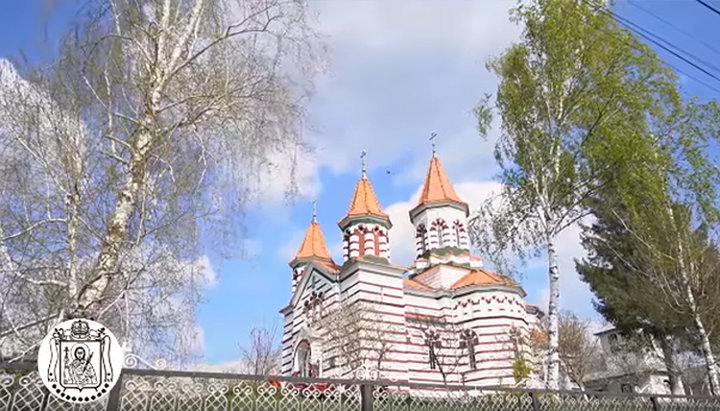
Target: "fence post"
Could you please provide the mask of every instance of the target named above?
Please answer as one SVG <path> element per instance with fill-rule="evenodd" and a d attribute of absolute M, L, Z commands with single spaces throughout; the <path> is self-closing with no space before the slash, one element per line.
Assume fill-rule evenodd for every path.
<path fill-rule="evenodd" d="M 540 411 L 540 402 L 538 398 L 537 397 L 537 393 L 532 391 L 530 391 L 529 394 L 531 398 L 532 403 L 532 407 L 533 411 Z"/>
<path fill-rule="evenodd" d="M 653 407 L 653 411 L 660 411 L 660 406 L 656 397 L 652 396 L 650 399 Z"/>
<path fill-rule="evenodd" d="M 373 385 L 371 384 L 365 383 L 360 385 L 361 399 L 361 411 L 372 411 L 373 407 Z"/>
<path fill-rule="evenodd" d="M 106 409 L 106 411 L 119 411 L 120 399 L 120 395 L 122 390 L 123 374 L 121 370 L 119 375 L 118 380 L 115 385 L 110 392 Z"/>

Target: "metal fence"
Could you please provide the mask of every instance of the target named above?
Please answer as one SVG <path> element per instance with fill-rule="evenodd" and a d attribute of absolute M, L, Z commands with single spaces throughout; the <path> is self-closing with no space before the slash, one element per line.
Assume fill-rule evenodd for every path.
<path fill-rule="evenodd" d="M 663 396 L 513 389 L 497 387 L 448 386 L 377 380 L 342 380 L 243 375 L 239 374 L 183 371 L 127 367 L 122 370 L 121 379 L 109 395 L 95 402 L 74 405 L 57 399 L 48 393 L 41 381 L 33 363 L 0 363 L 0 411 L 20 410 L 171 411 L 307 411 L 393 411 L 397 410 L 412 411 L 487 410 L 567 411 L 644 410 L 653 411 L 720 410 L 720 398 Z"/>

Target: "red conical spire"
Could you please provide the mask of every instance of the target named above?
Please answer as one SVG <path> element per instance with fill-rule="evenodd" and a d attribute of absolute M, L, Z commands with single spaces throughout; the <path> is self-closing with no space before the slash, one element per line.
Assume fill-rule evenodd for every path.
<path fill-rule="evenodd" d="M 419 200 L 418 205 L 436 202 L 453 202 L 462 204 L 468 206 L 457 195 L 437 155 L 434 153 L 424 182 L 422 191 Z"/>
<path fill-rule="evenodd" d="M 290 263 L 291 267 L 301 260 L 311 260 L 315 259 L 332 262 L 332 259 L 326 245 L 325 239 L 319 224 L 317 221 L 315 209 L 315 202 L 313 202 L 313 219 L 305 234 L 304 239 L 296 255 Z"/>

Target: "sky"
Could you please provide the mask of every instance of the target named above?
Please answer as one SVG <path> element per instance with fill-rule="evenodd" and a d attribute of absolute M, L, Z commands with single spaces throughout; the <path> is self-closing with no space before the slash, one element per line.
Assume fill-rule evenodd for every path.
<path fill-rule="evenodd" d="M 222 259 L 210 255 L 208 262 L 214 280 L 205 291 L 205 302 L 199 307 L 198 320 L 201 332 L 197 347 L 205 364 L 221 364 L 236 361 L 252 327 L 281 325 L 279 311 L 290 300 L 291 270 L 287 264 L 299 247 L 311 217 L 311 200 L 318 201 L 318 219 L 335 260 L 342 262 L 338 221 L 344 216 L 360 173 L 360 152 L 366 149 L 369 175 L 384 211 L 388 212 L 395 227 L 390 231 L 392 263 L 407 265 L 413 261 L 414 241 L 407 211 L 415 205 L 431 155 L 430 132 L 437 132 L 437 151 L 460 197 L 469 203 L 472 209 L 499 185 L 494 178 L 498 170 L 492 155 L 497 126 L 485 140 L 477 134 L 471 110 L 484 93 L 493 93 L 498 80 L 485 69 L 485 61 L 498 54 L 518 38 L 521 28 L 508 20 L 508 11 L 515 1 L 405 0 L 314 0 L 309 4 L 317 16 L 317 29 L 324 34 L 329 48 L 329 70 L 316 78 L 316 91 L 308 106 L 312 127 L 304 137 L 314 146 L 313 154 L 300 158 L 296 176 L 301 192 L 289 203 L 284 196 L 290 169 L 280 158 L 262 185 L 262 191 L 246 214 L 247 239 L 242 242 L 242 258 Z M 720 47 L 711 45 L 720 36 L 720 17 L 693 0 L 619 1 L 614 6 L 615 12 L 709 62 L 720 66 Z M 61 32 L 66 29 L 81 1 L 0 0 L 0 57 L 18 58 L 23 55 L 32 62 L 41 62 L 52 57 Z M 575 226 L 562 234 L 558 242 L 561 276 L 561 306 L 582 316 L 599 323 L 588 287 L 577 277 L 573 260 L 585 255 L 578 239 L 579 229 Z M 530 303 L 547 305 L 547 268 L 542 258 L 530 261 L 522 270 L 521 281 Z M 670 64 L 697 79 L 679 74 L 687 96 L 703 100 L 720 97 L 719 93 L 700 83 L 720 84 L 667 53 L 659 52 Z M 719 9 L 720 0 L 707 0 Z"/>

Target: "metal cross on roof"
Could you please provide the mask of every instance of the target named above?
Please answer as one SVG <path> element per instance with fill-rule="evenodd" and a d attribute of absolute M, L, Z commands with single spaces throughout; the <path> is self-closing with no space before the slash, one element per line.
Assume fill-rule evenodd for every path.
<path fill-rule="evenodd" d="M 362 176 L 365 177 L 367 173 L 366 162 L 365 158 L 367 154 L 367 151 L 363 149 L 361 153 L 361 157 L 362 171 Z"/>

